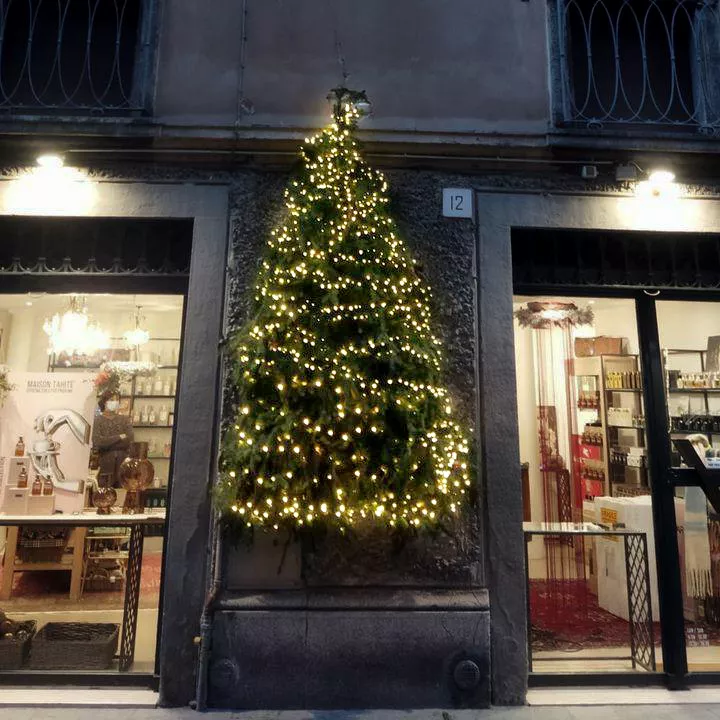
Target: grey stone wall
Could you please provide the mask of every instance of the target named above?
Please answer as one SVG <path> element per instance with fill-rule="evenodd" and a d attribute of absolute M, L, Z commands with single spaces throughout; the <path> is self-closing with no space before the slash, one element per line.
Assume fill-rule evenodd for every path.
<path fill-rule="evenodd" d="M 385 532 L 359 532 L 356 537 L 330 536 L 323 541 L 302 546 L 256 533 L 253 545 L 230 549 L 226 560 L 228 585 L 232 589 L 311 586 L 366 585 L 476 586 L 483 581 L 479 498 L 482 492 L 476 492 L 466 518 L 448 532 L 412 539 L 399 547 Z M 441 216 L 441 188 L 466 183 L 462 178 L 428 172 L 394 171 L 388 173 L 391 195 L 391 211 L 432 292 L 435 329 L 444 341 L 447 364 L 446 378 L 461 421 L 473 437 L 476 411 L 475 364 L 476 358 L 473 262 L 475 235 L 471 220 L 450 220 Z M 269 231 L 282 221 L 284 208 L 282 194 L 288 175 L 253 172 L 238 177 L 231 198 L 232 274 L 228 324 L 231 331 L 241 326 L 248 310 L 257 271 Z M 231 388 L 226 388 L 226 412 L 232 403 Z"/>
<path fill-rule="evenodd" d="M 428 0 L 364 0 L 307 0 L 298 3 L 285 0 L 213 0 L 212 11 L 193 0 L 175 0 L 164 3 L 154 112 L 159 123 L 212 137 L 214 128 L 230 128 L 243 137 L 259 140 L 322 125 L 327 117 L 326 93 L 343 82 L 343 64 L 349 86 L 367 90 L 376 109 L 367 129 L 430 136 L 441 143 L 451 134 L 466 135 L 469 143 L 477 142 L 477 133 L 503 133 L 522 142 L 530 135 L 545 135 L 549 117 L 546 3 L 515 0 L 456 0 L 451 4 Z"/>
<path fill-rule="evenodd" d="M 225 544 L 223 563 L 225 583 L 215 609 L 207 701 L 211 707 L 271 708 L 440 707 L 455 705 L 486 706 L 490 699 L 490 621 L 488 594 L 483 588 L 483 555 L 480 499 L 483 494 L 478 486 L 464 518 L 446 532 L 409 538 L 400 545 L 384 531 L 361 531 L 349 538 L 336 533 L 304 542 L 255 532 L 251 544 Z M 474 271 L 475 231 L 471 220 L 450 220 L 441 218 L 441 187 L 467 184 L 467 179 L 427 172 L 395 171 L 389 173 L 392 213 L 433 294 L 434 326 L 446 345 L 447 379 L 460 419 L 473 438 L 477 409 Z M 284 208 L 282 192 L 288 178 L 285 174 L 247 172 L 235 178 L 231 201 L 231 273 L 228 326 L 231 331 L 241 326 L 248 312 L 255 277 L 269 231 L 282 221 Z M 232 402 L 232 388 L 226 388 L 225 413 L 227 418 Z M 480 477 L 475 465 L 472 477 Z"/>

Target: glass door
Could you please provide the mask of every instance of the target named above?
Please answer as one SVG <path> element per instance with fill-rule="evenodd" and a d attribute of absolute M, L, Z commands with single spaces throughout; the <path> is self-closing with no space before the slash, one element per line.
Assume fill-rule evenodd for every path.
<path fill-rule="evenodd" d="M 682 627 L 686 649 L 687 665 L 690 672 L 720 672 L 720 510 L 707 500 L 713 497 L 714 474 L 720 475 L 720 302 L 657 300 L 656 305 L 658 336 L 662 361 L 666 432 L 660 453 L 668 453 L 670 469 L 667 476 L 675 487 L 672 491 L 678 544 L 678 565 L 682 602 Z"/>
<path fill-rule="evenodd" d="M 530 670 L 537 673 L 577 674 L 650 673 L 662 670 L 659 590 L 653 523 L 652 476 L 648 467 L 643 374 L 635 299 L 629 298 L 542 296 L 518 296 L 514 297 L 518 414 L 521 462 L 524 466 L 525 524 Z"/>

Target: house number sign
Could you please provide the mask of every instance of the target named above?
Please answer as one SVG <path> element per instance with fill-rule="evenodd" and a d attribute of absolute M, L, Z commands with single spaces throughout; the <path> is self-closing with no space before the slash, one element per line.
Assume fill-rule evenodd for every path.
<path fill-rule="evenodd" d="M 466 218 L 473 218 L 473 195 L 472 190 L 468 189 L 452 188 L 445 188 L 443 191 L 443 217 Z"/>

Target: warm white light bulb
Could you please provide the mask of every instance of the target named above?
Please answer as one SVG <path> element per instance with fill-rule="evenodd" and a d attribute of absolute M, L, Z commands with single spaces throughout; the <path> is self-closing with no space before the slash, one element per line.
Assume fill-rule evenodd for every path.
<path fill-rule="evenodd" d="M 64 166 L 64 161 L 62 157 L 56 154 L 44 154 L 37 157 L 36 161 L 38 165 L 43 168 L 58 169 Z"/>
<path fill-rule="evenodd" d="M 667 170 L 659 169 L 651 172 L 648 177 L 649 182 L 656 184 L 663 184 L 672 183 L 675 179 L 675 174 L 672 172 Z"/>

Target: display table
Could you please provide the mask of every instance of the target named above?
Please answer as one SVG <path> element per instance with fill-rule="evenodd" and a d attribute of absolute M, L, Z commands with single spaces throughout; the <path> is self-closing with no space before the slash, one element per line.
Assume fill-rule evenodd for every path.
<path fill-rule="evenodd" d="M 165 523 L 165 508 L 142 514 L 123 514 L 119 511 L 106 515 L 99 515 L 93 510 L 75 514 L 58 514 L 42 516 L 14 515 L 0 514 L 0 527 L 9 527 L 3 562 L 3 575 L 0 600 L 8 600 L 11 595 L 14 572 L 26 571 L 71 571 L 70 600 L 80 600 L 85 540 L 89 527 L 129 527 L 130 531 L 120 650 L 120 671 L 129 669 L 134 659 L 135 642 L 142 562 L 143 536 L 146 527 L 161 525 Z M 72 528 L 68 544 L 73 543 L 72 563 L 15 563 L 20 527 L 63 527 Z"/>
<path fill-rule="evenodd" d="M 622 539 L 624 546 L 624 554 L 628 604 L 630 656 L 621 658 L 601 656 L 596 658 L 584 656 L 575 659 L 584 661 L 593 660 L 630 660 L 634 669 L 638 665 L 653 673 L 656 669 L 650 578 L 649 574 L 647 538 L 645 533 L 622 528 L 608 529 L 590 522 L 568 523 L 525 522 L 523 526 L 525 541 L 525 564 L 527 595 L 528 649 L 529 668 L 532 672 L 532 644 L 530 596 L 529 559 L 528 545 L 535 536 L 556 537 L 570 537 L 574 536 L 594 538 L 598 537 Z M 563 656 L 562 658 L 554 657 L 543 657 L 543 660 L 574 659 Z"/>

